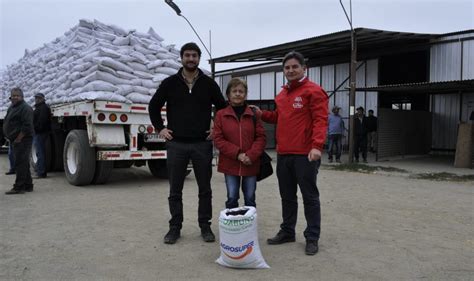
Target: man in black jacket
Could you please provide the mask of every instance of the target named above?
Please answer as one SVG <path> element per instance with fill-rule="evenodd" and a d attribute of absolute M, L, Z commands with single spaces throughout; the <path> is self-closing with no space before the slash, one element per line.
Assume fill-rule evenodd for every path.
<path fill-rule="evenodd" d="M 189 160 L 192 160 L 194 172 L 199 189 L 198 220 L 203 240 L 207 242 L 215 242 L 215 237 L 210 227 L 210 221 L 212 217 L 212 192 L 210 183 L 212 172 L 212 147 L 210 126 L 212 105 L 218 110 L 225 107 L 226 103 L 218 85 L 198 68 L 201 51 L 195 43 L 186 43 L 181 49 L 180 53 L 183 67 L 176 74 L 169 77 L 162 82 L 149 104 L 149 112 L 151 121 L 156 130 L 159 131 L 159 135 L 167 140 L 167 164 L 170 187 L 170 194 L 168 199 L 171 216 L 169 223 L 170 229 L 163 239 L 166 244 L 174 244 L 179 239 L 183 220 L 182 190 Z M 167 127 L 164 126 L 161 114 L 161 109 L 166 102 Z"/>
<path fill-rule="evenodd" d="M 374 112 L 371 108 L 368 112 L 367 123 L 367 130 L 368 144 L 368 148 L 370 152 L 376 152 L 377 136 L 377 118 L 378 117 L 374 116 Z"/>
<path fill-rule="evenodd" d="M 33 191 L 33 185 L 30 170 L 29 160 L 32 144 L 32 139 L 34 131 L 33 126 L 33 110 L 23 99 L 23 91 L 19 88 L 15 88 L 11 90 L 10 99 L 12 103 L 8 109 L 3 124 L 3 133 L 13 146 L 15 162 L 16 179 L 12 189 L 6 192 L 7 195 L 14 194 L 24 194 L 22 193 Z"/>
<path fill-rule="evenodd" d="M 361 153 L 363 158 L 363 162 L 367 164 L 367 119 L 365 116 L 364 108 L 362 107 L 357 108 L 357 113 L 355 117 L 354 123 L 355 131 L 354 130 L 355 135 L 354 142 L 355 140 L 354 147 L 354 152 L 355 162 L 359 162 L 359 150 Z"/>
<path fill-rule="evenodd" d="M 49 107 L 45 102 L 45 97 L 43 93 L 38 93 L 34 95 L 35 99 L 34 120 L 34 130 L 35 134 L 33 140 L 33 142 L 37 159 L 36 168 L 37 178 L 47 178 L 46 163 L 46 142 L 50 132 L 51 128 L 51 111 Z"/>

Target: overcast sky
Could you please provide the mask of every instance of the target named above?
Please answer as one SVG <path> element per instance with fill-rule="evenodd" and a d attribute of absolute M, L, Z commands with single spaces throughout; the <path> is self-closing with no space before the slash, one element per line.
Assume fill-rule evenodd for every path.
<path fill-rule="evenodd" d="M 349 28 L 348 24 L 338 0 L 175 0 L 184 14 L 198 31 L 207 45 L 209 41 L 209 30 L 212 30 L 212 56 L 216 57 L 344 30 Z M 184 19 L 176 15 L 172 9 L 160 0 L 0 0 L 0 42 L 0 69 L 19 60 L 23 55 L 25 49 L 35 49 L 63 34 L 78 23 L 79 19 L 95 19 L 108 24 L 115 24 L 124 28 L 146 32 L 150 26 L 162 36 L 167 44 L 175 44 L 178 48 L 184 43 L 198 40 Z M 474 0 L 352 0 L 354 26 L 395 31 L 403 31 L 423 33 L 444 33 L 474 28 Z M 209 70 L 206 60 L 208 56 L 203 54 L 201 65 Z M 347 8 L 350 0 L 343 0 Z M 218 66 L 218 70 L 229 66 Z"/>

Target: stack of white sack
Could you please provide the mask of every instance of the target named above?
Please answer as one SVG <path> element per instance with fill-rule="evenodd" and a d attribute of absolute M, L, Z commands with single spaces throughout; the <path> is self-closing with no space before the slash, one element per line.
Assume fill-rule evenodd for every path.
<path fill-rule="evenodd" d="M 2 71 L 0 78 L 0 110 L 5 110 L 9 103 L 9 91 L 15 87 L 19 87 L 25 92 L 25 100 L 31 104 L 35 101 L 33 97 L 38 92 L 44 93 L 48 104 L 68 103 L 86 100 L 100 100 L 133 103 L 148 103 L 162 81 L 167 77 L 176 73 L 181 66 L 179 52 L 173 45 L 167 45 L 163 43 L 163 39 L 151 28 L 145 33 L 132 30 L 127 31 L 115 25 L 107 25 L 95 20 L 80 20 L 79 24 L 52 42 L 32 51 L 25 50 L 25 55 L 16 63 L 8 66 L 6 70 Z"/>

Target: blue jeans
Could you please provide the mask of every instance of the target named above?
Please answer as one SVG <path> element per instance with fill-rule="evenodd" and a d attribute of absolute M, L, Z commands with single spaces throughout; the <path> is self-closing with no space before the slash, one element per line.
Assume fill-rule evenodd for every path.
<path fill-rule="evenodd" d="M 43 134 L 38 134 L 34 135 L 33 140 L 33 144 L 35 147 L 37 159 L 36 167 L 36 171 L 37 175 L 45 175 L 46 173 L 46 168 L 45 149 L 46 149 L 45 145 L 48 134 L 46 133 L 41 133 Z"/>
<path fill-rule="evenodd" d="M 329 141 L 328 152 L 328 156 L 329 160 L 332 160 L 333 158 L 333 151 L 335 147 L 335 149 L 336 159 L 339 160 L 341 156 L 342 146 L 342 135 L 340 134 L 333 134 L 328 136 Z"/>
<path fill-rule="evenodd" d="M 239 198 L 240 188 L 242 182 L 242 189 L 244 197 L 245 206 L 251 206 L 256 207 L 255 199 L 256 181 L 256 176 L 239 176 L 229 175 L 225 174 L 225 179 L 227 190 L 227 195 L 226 208 L 230 209 L 231 208 L 235 208 L 239 206 L 238 202 Z"/>
<path fill-rule="evenodd" d="M 9 172 L 15 172 L 15 158 L 14 154 L 13 145 L 12 143 L 9 143 L 8 158 L 9 158 L 10 168 Z"/>

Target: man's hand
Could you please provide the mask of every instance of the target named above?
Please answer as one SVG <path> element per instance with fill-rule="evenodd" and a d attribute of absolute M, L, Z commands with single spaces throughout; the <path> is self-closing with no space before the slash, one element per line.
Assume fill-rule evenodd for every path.
<path fill-rule="evenodd" d="M 205 138 L 208 140 L 212 140 L 213 138 L 213 129 L 211 126 L 210 130 L 206 131 L 207 134 L 208 132 L 208 136 Z"/>
<path fill-rule="evenodd" d="M 24 136 L 24 133 L 22 132 L 20 132 L 16 138 L 15 137 L 14 143 L 20 143 Z"/>
<path fill-rule="evenodd" d="M 261 109 L 257 106 L 255 105 L 248 105 L 249 108 L 251 108 L 255 109 L 255 112 L 257 117 L 261 117 L 262 113 Z"/>
<path fill-rule="evenodd" d="M 172 140 L 173 138 L 172 133 L 174 132 L 166 128 L 163 128 L 159 133 L 159 135 L 160 137 L 165 139 L 168 140 Z"/>
<path fill-rule="evenodd" d="M 308 159 L 311 163 L 311 161 L 316 161 L 320 159 L 321 159 L 321 155 L 322 155 L 321 151 L 315 148 L 313 148 L 308 154 Z"/>

